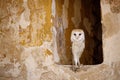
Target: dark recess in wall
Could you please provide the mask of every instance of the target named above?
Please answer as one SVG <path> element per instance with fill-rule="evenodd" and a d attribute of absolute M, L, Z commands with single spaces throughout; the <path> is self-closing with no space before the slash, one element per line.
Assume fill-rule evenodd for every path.
<path fill-rule="evenodd" d="M 103 62 L 103 58 L 102 43 L 102 32 L 101 17 L 101 13 L 100 0 L 77 0 L 81 2 L 80 8 L 80 12 L 78 9 L 78 13 L 79 11 L 81 16 L 80 19 L 81 17 L 81 22 L 80 22 L 78 27 L 77 28 L 83 29 L 85 33 L 85 49 L 80 59 L 81 64 L 88 65 L 99 64 Z M 64 27 L 57 24 L 62 24 L 62 18 L 60 21 L 61 16 L 60 15 L 56 15 L 54 25 L 56 28 L 58 37 L 56 38 L 57 42 L 58 53 L 60 58 L 60 64 L 72 64 L 72 52 L 70 46 L 71 48 L 70 36 L 72 29 L 76 28 L 75 27 L 71 19 L 73 16 L 74 18 L 74 5 L 73 5 L 75 1 L 76 0 L 69 0 L 68 17 L 68 26 L 70 26 L 66 29 L 64 29 Z M 62 5 L 64 4 L 59 0 L 56 0 L 61 2 L 57 2 L 60 4 L 57 4 L 58 10 L 61 4 Z M 88 24 L 85 20 L 86 18 L 89 22 Z M 91 23 L 90 27 L 89 24 L 89 23 Z M 57 14 L 59 13 L 58 11 Z"/>
<path fill-rule="evenodd" d="M 93 5 L 94 6 L 92 12 L 93 14 L 95 19 L 95 24 L 94 24 L 93 29 L 94 29 L 94 40 L 96 44 L 95 49 L 94 49 L 93 62 L 95 62 L 93 64 L 99 64 L 103 62 L 103 50 L 102 50 L 102 24 L 101 24 L 101 7 L 100 7 L 100 0 L 93 0 Z M 94 5 L 95 5 L 95 6 Z"/>
<path fill-rule="evenodd" d="M 82 10 L 81 9 L 82 17 L 82 21 L 81 25 L 82 25 L 82 29 L 85 31 L 86 39 L 86 48 L 82 56 L 81 62 L 84 64 L 90 65 L 93 64 L 99 64 L 103 62 L 103 57 L 102 42 L 102 32 L 101 17 L 101 13 L 100 0 L 81 0 Z M 83 24 L 84 17 L 85 18 L 87 17 L 88 18 L 92 25 L 90 26 L 91 28 L 91 33 L 90 35 Z M 81 26 L 79 27 L 81 28 Z"/>

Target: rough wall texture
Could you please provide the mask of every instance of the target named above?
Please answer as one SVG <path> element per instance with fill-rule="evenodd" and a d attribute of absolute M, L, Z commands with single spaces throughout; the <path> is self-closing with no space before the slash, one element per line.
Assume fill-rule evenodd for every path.
<path fill-rule="evenodd" d="M 77 2 L 81 3 L 80 2 L 79 0 L 74 0 L 68 1 L 70 0 L 55 0 L 56 9 L 56 13 L 54 17 L 53 16 L 55 31 L 56 29 L 57 35 L 56 39 L 57 41 L 57 51 L 60 59 L 59 63 L 62 64 L 71 64 L 72 60 L 71 46 L 70 37 L 72 29 L 75 28 L 76 25 L 75 24 L 76 22 L 78 26 L 80 21 L 79 18 L 80 20 L 79 16 L 80 17 L 79 15 L 81 14 L 77 13 L 76 9 L 77 10 L 81 9 L 78 7 L 79 4 Z M 73 10 L 75 10 L 75 15 L 74 16 Z M 76 5 L 77 4 L 77 7 Z"/>
<path fill-rule="evenodd" d="M 103 33 L 103 46 L 104 58 L 104 62 L 108 64 L 111 64 L 113 62 L 120 61 L 120 56 L 119 58 L 120 54 L 120 49 L 119 51 L 120 47 L 120 41 L 119 43 L 120 37 L 119 38 L 120 34 L 120 9 L 119 11 L 120 7 L 120 1 L 118 0 L 102 0 L 101 3 L 102 13 L 102 17 Z"/>
<path fill-rule="evenodd" d="M 52 37 L 52 34 L 50 30 L 51 30 L 51 21 L 50 23 L 51 15 L 51 0 L 47 1 L 47 4 L 45 1 L 39 0 L 31 1 L 33 0 L 27 0 L 29 1 L 22 3 L 26 5 L 25 6 L 27 6 L 27 8 L 27 9 L 23 6 L 24 10 L 22 14 L 21 13 L 21 18 L 23 14 L 24 18 L 26 19 L 21 21 L 27 21 L 27 16 L 30 18 L 28 19 L 30 23 L 28 24 L 30 25 L 26 25 L 26 29 L 25 27 L 21 25 L 18 27 L 20 27 L 19 31 L 20 29 L 19 35 L 20 33 L 20 42 L 22 45 L 31 46 L 41 46 L 39 45 L 43 44 L 44 41 L 50 41 Z M 22 24 L 26 23 L 24 22 L 20 23 Z M 26 11 L 28 9 L 29 9 L 29 14 L 28 11 Z M 26 12 L 26 14 L 24 13 Z"/>
<path fill-rule="evenodd" d="M 52 44 L 52 33 L 51 28 L 52 23 L 50 22 L 51 18 L 51 0 L 28 0 L 0 0 L 0 77 L 5 77 L 3 78 L 0 78 L 0 80 L 4 80 L 4 78 L 7 80 L 10 78 L 14 80 L 34 80 L 32 79 L 38 80 L 40 76 L 41 71 L 39 67 L 45 66 L 53 64 Z"/>
<path fill-rule="evenodd" d="M 80 28 L 84 29 L 87 33 L 91 35 L 91 22 L 90 22 L 92 18 L 83 18 L 85 17 L 79 10 L 81 11 L 82 6 L 78 6 L 82 3 L 81 2 L 80 0 L 0 0 L 0 80 L 81 80 L 96 80 L 96 78 L 98 78 L 97 80 L 119 80 L 120 78 L 120 73 L 119 69 L 120 67 L 119 58 L 120 54 L 119 53 L 119 40 L 120 30 L 119 32 L 120 21 L 119 6 L 120 8 L 119 0 L 102 0 L 101 3 L 102 12 L 103 34 L 103 45 L 104 59 L 104 63 L 112 63 L 110 66 L 102 64 L 97 66 L 82 66 L 76 73 L 71 70 L 71 66 L 66 66 L 62 65 L 62 66 L 54 64 L 54 61 L 59 63 L 59 62 L 63 64 L 71 64 L 71 58 L 72 60 L 70 45 L 71 47 L 70 37 L 70 33 L 73 28 Z M 88 62 L 88 65 L 89 64 L 93 63 L 93 59 L 92 61 L 90 55 L 84 54 L 82 61 L 84 62 Z M 88 52 L 91 51 L 91 47 L 88 51 Z M 90 58 L 85 59 L 86 56 Z M 90 27 L 85 27 L 88 26 Z"/>

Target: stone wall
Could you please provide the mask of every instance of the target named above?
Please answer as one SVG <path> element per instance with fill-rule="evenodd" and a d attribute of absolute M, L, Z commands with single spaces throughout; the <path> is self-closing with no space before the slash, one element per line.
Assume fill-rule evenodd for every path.
<path fill-rule="evenodd" d="M 102 26 L 103 33 L 99 32 L 101 25 L 96 25 L 100 28 L 96 28 L 95 25 L 96 18 L 91 12 L 94 4 L 90 4 L 93 0 L 89 0 L 91 2 L 86 2 L 87 0 L 0 0 L 0 80 L 41 80 L 50 79 L 69 80 L 86 79 L 93 73 L 98 75 L 103 76 L 101 71 L 108 73 L 116 80 L 118 78 L 117 76 L 113 77 L 114 73 L 119 76 L 118 68 L 119 70 L 119 65 L 115 62 L 120 61 L 119 47 L 120 48 L 119 42 L 120 36 L 119 38 L 120 33 L 119 29 L 120 23 L 120 4 L 119 0 L 101 0 Z M 102 51 L 101 48 L 103 47 L 103 50 L 104 63 L 107 64 L 115 63 L 110 66 L 102 65 L 103 66 L 93 68 L 85 67 L 78 72 L 80 73 L 74 73 L 70 68 L 70 66 L 66 67 L 57 65 L 54 63 L 65 64 L 71 64 L 72 60 L 71 46 L 70 37 L 71 30 L 75 28 L 81 28 L 85 31 L 86 37 L 86 48 L 80 61 L 84 64 L 94 64 L 94 60 L 96 60 L 93 56 L 98 58 L 94 52 L 96 44 L 95 43 L 96 40 L 100 41 L 102 36 L 98 34 L 100 33 L 102 34 L 103 46 L 101 45 L 97 46 L 97 51 Z M 90 77 L 91 80 L 95 80 L 97 78 L 93 76 L 94 77 Z M 102 55 L 99 55 L 99 56 L 101 60 Z M 86 9 L 89 7 L 86 5 L 90 5 L 89 9 Z M 109 74 L 105 78 L 109 78 Z M 98 11 L 97 15 L 100 15 Z M 98 19 L 98 24 L 100 21 Z M 99 73 L 96 73 L 96 69 L 97 71 Z M 85 74 L 87 76 L 82 76 Z M 78 76 L 81 75 L 82 77 Z"/>
<path fill-rule="evenodd" d="M 120 56 L 119 58 L 120 54 L 120 49 L 119 51 L 120 47 L 120 44 L 119 46 L 120 42 L 120 36 L 119 38 L 120 34 L 120 1 L 118 0 L 102 0 L 101 3 L 102 16 L 102 20 L 101 23 L 102 21 L 103 35 L 103 45 L 104 59 L 104 63 L 111 64 L 113 62 L 120 61 Z"/>
<path fill-rule="evenodd" d="M 51 6 L 52 0 L 8 0 L 0 0 L 0 78 L 1 76 L 0 80 L 2 80 L 5 78 L 6 80 L 11 79 L 15 80 L 17 77 L 17 80 L 21 79 L 19 80 L 34 80 L 32 79 L 38 80 L 40 76 L 41 70 L 40 66 L 41 67 L 50 65 L 54 63 L 53 56 L 53 48 L 52 41 L 53 43 L 52 34 L 51 26 L 52 28 L 51 17 Z"/>

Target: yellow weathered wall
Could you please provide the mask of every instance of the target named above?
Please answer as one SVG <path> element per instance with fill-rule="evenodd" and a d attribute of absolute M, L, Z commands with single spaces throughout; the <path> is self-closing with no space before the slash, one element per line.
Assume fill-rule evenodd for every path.
<path fill-rule="evenodd" d="M 45 66 L 50 65 L 54 63 L 53 61 L 52 44 L 52 33 L 51 29 L 52 25 L 51 20 L 51 6 L 52 0 L 0 0 L 0 77 L 1 75 L 0 80 L 7 79 L 5 80 L 16 78 L 14 77 L 18 77 L 23 76 L 19 79 L 24 80 L 31 80 L 35 79 L 38 80 L 40 77 L 35 75 L 40 75 L 40 71 L 42 70 L 38 70 L 41 66 L 41 65 Z"/>
<path fill-rule="evenodd" d="M 0 0 L 0 80 L 40 80 L 40 79 L 42 75 L 44 79 L 44 75 L 50 72 L 54 73 L 54 76 L 59 76 L 59 80 L 61 80 L 65 78 L 65 80 L 70 80 L 71 78 L 70 76 L 74 77 L 74 75 L 70 75 L 68 74 L 72 72 L 68 70 L 67 75 L 64 71 L 67 71 L 66 69 L 62 70 L 60 66 L 59 67 L 54 65 L 54 58 L 57 56 L 53 54 L 58 54 L 57 58 L 59 58 L 57 63 L 64 64 L 71 64 L 72 60 L 71 46 L 70 37 L 72 29 L 76 28 L 80 28 L 84 29 L 85 33 L 87 34 L 87 38 L 85 39 L 89 40 L 86 44 L 86 49 L 81 59 L 82 62 L 88 64 L 92 64 L 92 57 L 90 57 L 94 54 L 88 54 L 93 51 L 91 50 L 93 46 L 89 44 L 91 44 L 91 40 L 88 35 L 92 35 L 91 23 L 93 17 L 88 15 L 91 12 L 86 13 L 88 6 L 85 7 L 80 5 L 81 4 L 81 0 Z M 119 47 L 120 49 L 119 43 L 120 39 L 119 36 L 120 32 L 119 30 L 120 14 L 118 0 L 110 0 L 111 2 L 107 2 L 108 0 L 102 0 L 101 3 L 102 13 L 103 35 L 103 46 L 104 58 L 104 62 L 107 63 L 115 62 L 120 60 L 119 56 Z M 52 4 L 53 6 L 52 1 L 55 1 L 55 5 L 57 5 L 53 8 L 53 12 L 55 9 L 55 15 L 52 14 Z M 88 18 L 85 18 L 87 14 Z M 118 5 L 113 5 L 116 4 Z M 83 9 L 80 8 L 82 7 Z M 53 44 L 56 43 L 58 44 Z"/>
<path fill-rule="evenodd" d="M 52 38 L 52 34 L 50 30 L 51 30 L 51 21 L 50 23 L 51 17 L 51 0 L 47 0 L 49 1 L 45 0 L 44 1 L 42 0 L 38 0 L 34 1 L 32 0 L 28 0 L 28 7 L 30 10 L 30 17 L 29 15 L 30 19 L 30 25 L 29 25 L 24 29 L 23 30 L 21 25 L 20 28 L 20 33 L 19 31 L 20 37 L 20 44 L 27 46 L 38 46 L 42 45 L 44 41 L 50 41 Z"/>

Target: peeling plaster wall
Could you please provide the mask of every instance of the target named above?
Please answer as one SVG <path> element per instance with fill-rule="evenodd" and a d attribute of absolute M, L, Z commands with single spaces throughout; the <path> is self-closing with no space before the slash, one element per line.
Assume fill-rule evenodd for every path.
<path fill-rule="evenodd" d="M 119 38 L 120 34 L 120 1 L 118 0 L 102 0 L 101 2 L 102 14 L 102 18 L 103 34 L 103 45 L 104 59 L 104 63 L 111 65 L 111 63 L 115 62 L 120 61 L 120 52 L 119 48 L 120 50 L 120 44 L 119 46 L 120 42 L 120 36 Z"/>
<path fill-rule="evenodd" d="M 91 35 L 91 28 L 92 22 L 90 22 L 89 18 L 85 17 L 82 12 L 82 7 L 84 8 L 81 4 L 81 0 L 70 0 L 72 1 L 66 0 L 50 0 L 46 2 L 41 0 L 18 0 L 14 1 L 16 0 L 7 1 L 1 0 L 0 9 L 1 9 L 0 16 L 0 23 L 1 21 L 0 27 L 1 43 L 4 43 L 1 45 L 6 45 L 4 42 L 6 38 L 6 42 L 9 43 L 9 42 L 7 39 L 8 33 L 10 37 L 11 36 L 9 39 L 14 41 L 15 42 L 14 46 L 19 46 L 18 51 L 20 48 L 20 52 L 19 55 L 21 55 L 22 50 L 27 47 L 27 48 L 32 47 L 41 46 L 46 42 L 50 42 L 50 44 L 47 44 L 50 46 L 48 50 L 51 50 L 51 53 L 53 53 L 55 63 L 56 62 L 62 64 L 71 64 L 72 60 L 71 45 L 70 38 L 70 34 L 73 28 L 81 28 L 88 32 L 89 35 Z M 92 59 L 88 58 L 85 58 L 86 56 L 90 58 L 91 54 L 89 55 L 86 53 L 91 52 L 93 51 L 91 50 L 86 51 L 82 58 L 82 62 L 84 63 L 89 62 L 86 64 L 92 64 Z M 10 44 L 13 44 L 11 41 Z M 88 46 L 88 48 L 90 47 L 92 46 Z M 91 16 L 90 20 L 92 18 Z M 4 52 L 4 51 L 5 50 L 1 51 Z"/>
<path fill-rule="evenodd" d="M 93 54 L 87 54 L 93 52 L 92 50 L 94 47 L 94 41 L 92 40 L 90 36 L 94 37 L 92 32 L 93 28 L 94 27 L 90 27 L 94 24 L 95 20 L 94 21 L 93 16 L 89 16 L 89 12 L 91 15 L 91 6 L 87 14 L 86 10 L 82 10 L 88 8 L 88 6 L 84 7 L 82 4 L 81 0 L 0 0 L 0 80 L 39 80 L 52 79 L 60 80 L 64 79 L 67 80 L 73 79 L 74 80 L 80 79 L 80 74 L 84 80 L 90 77 L 82 76 L 86 74 L 90 76 L 91 72 L 93 73 L 97 70 L 102 70 L 107 73 L 108 73 L 110 69 L 110 75 L 114 76 L 114 73 L 118 75 L 119 75 L 119 70 L 116 68 L 120 69 L 118 64 L 112 65 L 113 68 L 104 66 L 104 65 L 90 69 L 87 70 L 88 67 L 83 67 L 88 72 L 81 71 L 79 71 L 84 73 L 78 73 L 76 74 L 67 67 L 56 66 L 54 63 L 67 64 L 71 64 L 72 60 L 72 58 L 70 36 L 72 29 L 76 28 L 80 28 L 84 29 L 84 30 L 87 35 L 88 43 L 85 44 L 89 46 L 87 46 L 85 51 L 81 59 L 82 62 L 88 64 L 92 64 L 93 62 L 92 58 Z M 102 13 L 102 17 L 103 39 L 103 45 L 104 59 L 104 63 L 106 63 L 110 64 L 114 62 L 120 61 L 119 55 L 120 57 L 119 50 L 120 47 L 119 42 L 119 37 L 120 33 L 119 29 L 120 23 L 120 15 L 119 10 L 120 12 L 119 4 L 119 0 L 102 0 L 101 3 Z M 98 41 L 99 40 L 101 36 L 97 35 L 101 32 L 98 32 L 96 36 L 97 36 Z M 103 73 L 99 71 L 98 71 L 99 75 Z M 91 80 L 93 80 L 94 75 L 91 77 Z M 115 67 L 116 71 L 115 73 L 113 70 Z M 116 75 L 115 77 L 111 77 L 116 79 L 117 79 Z M 88 45 L 89 43 L 93 44 L 93 45 Z M 109 75 L 107 75 L 108 79 Z"/>
<path fill-rule="evenodd" d="M 58 49 L 57 44 L 58 46 L 57 41 L 57 30 L 56 30 L 54 22 L 55 22 L 54 19 L 56 15 L 56 1 L 54 0 L 52 0 L 52 15 L 51 22 L 53 23 L 52 26 L 53 38 L 52 36 L 53 40 L 53 43 L 54 41 L 53 46 L 54 46 L 53 49 L 54 60 L 57 64 L 58 63 L 60 62 L 60 58 L 58 54 Z"/>
<path fill-rule="evenodd" d="M 40 78 L 40 74 L 45 71 L 45 70 L 40 67 L 43 67 L 48 66 L 53 64 L 54 63 L 53 56 L 53 50 L 52 41 L 53 43 L 52 35 L 51 26 L 52 28 L 51 17 L 51 6 L 52 0 L 29 0 L 0 0 L 0 80 L 2 80 L 5 78 L 6 80 L 10 79 L 17 80 L 34 80 L 32 79 L 39 80 Z"/>
<path fill-rule="evenodd" d="M 19 26 L 20 31 L 19 29 L 20 39 L 20 44 L 27 46 L 38 46 L 42 45 L 44 41 L 51 41 L 52 36 L 51 27 L 52 27 L 51 24 L 50 19 L 51 21 L 51 0 L 47 1 L 47 3 L 44 2 L 46 1 L 39 0 L 31 1 L 33 0 L 28 0 L 27 5 L 29 7 L 30 13 L 31 14 L 27 13 L 25 14 L 30 15 L 30 17 L 29 15 L 30 21 L 31 23 L 25 28 L 24 28 L 21 26 Z M 25 13 L 27 9 L 25 9 L 24 12 Z M 22 13 L 21 16 L 22 18 Z M 27 19 L 27 16 L 26 17 Z"/>
<path fill-rule="evenodd" d="M 0 74 L 5 77 L 13 77 L 11 76 L 15 77 L 19 76 L 21 72 L 21 64 L 20 57 L 22 50 L 21 46 L 19 44 L 19 21 L 20 17 L 19 16 L 21 12 L 22 8 L 23 9 L 21 5 L 22 5 L 22 1 L 11 1 L 1 0 L 0 3 L 0 65 L 1 63 L 0 68 Z"/>
<path fill-rule="evenodd" d="M 53 22 L 54 28 L 56 31 L 56 36 L 57 34 L 56 39 L 57 50 L 59 57 L 60 61 L 58 62 L 61 64 L 70 64 L 71 62 L 71 55 L 70 51 L 71 53 L 70 47 L 70 43 L 71 45 L 70 40 L 70 33 L 72 29 L 71 28 L 70 26 L 69 28 L 69 20 L 71 20 L 71 19 L 68 14 L 69 14 L 69 0 L 58 0 L 54 1 L 56 2 L 56 13 L 54 17 L 53 18 Z M 69 32 L 65 30 L 70 29 L 71 29 Z M 72 3 L 71 1 L 70 3 Z"/>

